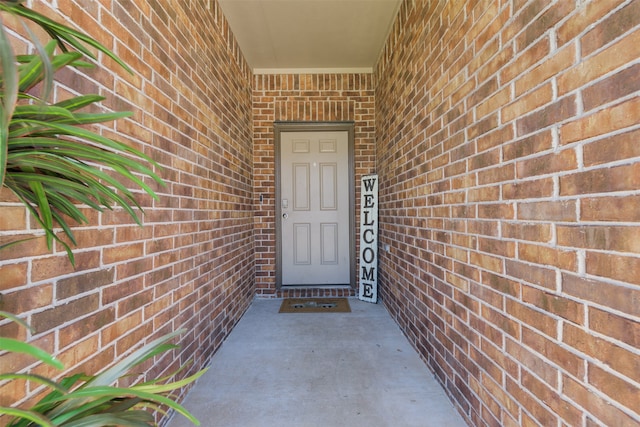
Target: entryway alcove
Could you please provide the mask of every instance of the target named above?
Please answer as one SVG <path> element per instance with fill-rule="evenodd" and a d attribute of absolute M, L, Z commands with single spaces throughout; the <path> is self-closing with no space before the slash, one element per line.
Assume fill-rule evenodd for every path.
<path fill-rule="evenodd" d="M 159 200 L 140 195 L 144 226 L 140 228 L 118 209 L 99 213 L 84 207 L 89 223 L 76 227 L 75 267 L 59 243 L 50 248 L 25 206 L 3 188 L 0 194 L 0 243 L 36 236 L 34 240 L 0 251 L 0 309 L 18 314 L 36 329 L 31 334 L 2 322 L 1 335 L 27 340 L 55 354 L 71 372 L 101 370 L 128 354 L 136 346 L 164 333 L 186 328 L 180 349 L 145 366 L 140 379 L 159 377 L 190 361 L 184 376 L 206 366 L 232 344 L 234 327 L 282 297 L 351 297 L 353 287 L 288 289 L 278 285 L 276 227 L 282 216 L 282 197 L 276 195 L 276 123 L 350 123 L 353 127 L 353 167 L 348 182 L 375 172 L 379 178 L 379 241 L 390 250 L 379 251 L 379 305 L 367 306 L 381 323 L 388 313 L 468 426 L 577 426 L 640 425 L 638 391 L 640 366 L 639 331 L 640 203 L 638 134 L 638 53 L 640 26 L 637 1 L 490 0 L 480 1 L 399 1 L 383 24 L 357 26 L 371 13 L 354 14 L 354 34 L 336 38 L 341 25 L 324 18 L 325 30 L 314 34 L 311 26 L 333 7 L 373 9 L 389 7 L 387 1 L 329 2 L 265 1 L 255 2 L 142 0 L 134 2 L 73 0 L 53 2 L 33 0 L 34 8 L 91 34 L 119 54 L 135 72 L 120 71 L 109 58 L 98 55 L 103 71 L 80 70 L 63 75 L 53 88 L 54 100 L 68 99 L 78 85 L 106 97 L 98 108 L 108 111 L 131 110 L 132 116 L 94 128 L 102 135 L 127 143 L 157 161 L 166 186 L 153 185 Z M 384 27 L 376 53 L 367 67 L 296 65 L 277 67 L 249 63 L 248 34 L 237 28 L 225 4 L 234 4 L 256 19 L 253 29 L 285 14 L 296 27 L 288 51 L 320 60 L 325 52 L 311 47 L 349 46 Z M 356 337 L 374 331 L 343 315 L 325 321 L 354 339 L 344 343 L 350 357 L 359 358 Z M 29 403 L 38 390 L 24 382 L 0 383 L 1 406 Z M 301 346 L 302 354 L 336 374 L 351 375 L 337 353 L 310 354 Z M 382 383 L 369 384 L 391 414 L 402 393 L 382 375 Z M 18 373 L 48 370 L 26 358 L 1 356 L 0 365 Z M 372 335 L 359 345 L 388 359 L 401 355 Z M 275 335 L 284 313 L 255 326 Z M 308 339 L 314 328 L 301 322 L 288 338 Z M 272 31 L 258 31 L 259 38 L 273 41 L 289 27 L 272 25 Z M 239 344 L 259 365 L 263 349 L 246 342 Z M 10 31 L 12 47 L 28 49 L 25 33 Z M 356 187 L 353 220 L 357 237 L 359 201 Z M 300 409 L 316 410 L 303 403 L 289 411 L 299 421 Z M 275 407 L 284 400 L 286 389 L 270 397 Z M 359 266 L 349 259 L 350 280 L 355 280 Z M 305 33 L 324 43 L 300 43 Z M 306 377 L 304 382 L 328 384 L 322 377 Z M 256 378 L 281 385 L 282 378 Z M 287 11 L 269 13 L 268 5 Z"/>

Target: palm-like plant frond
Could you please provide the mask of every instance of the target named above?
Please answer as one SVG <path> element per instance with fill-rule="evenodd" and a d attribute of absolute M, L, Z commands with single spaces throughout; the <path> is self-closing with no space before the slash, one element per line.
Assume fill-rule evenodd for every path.
<path fill-rule="evenodd" d="M 154 418 L 147 408 L 161 411 L 163 407 L 168 407 L 183 415 L 198 426 L 199 421 L 181 405 L 166 395 L 196 380 L 205 373 L 205 369 L 181 380 L 170 382 L 170 378 L 178 372 L 168 377 L 156 379 L 128 387 L 119 387 L 112 385 L 120 379 L 131 373 L 132 369 L 155 356 L 178 347 L 168 342 L 185 331 L 180 330 L 161 337 L 136 350 L 112 367 L 97 375 L 74 374 L 63 378 L 57 382 L 42 376 L 31 374 L 8 373 L 0 374 L 0 381 L 9 381 L 18 379 L 43 385 L 52 391 L 29 409 L 0 407 L 0 413 L 12 417 L 7 427 L 59 426 L 68 427 L 126 426 L 139 427 L 148 427 L 154 425 Z M 48 353 L 30 344 L 0 336 L 0 350 L 23 353 L 62 370 L 60 362 Z M 6 317 L 24 326 L 29 327 L 23 321 L 6 312 L 0 312 L 0 317 Z"/>
<path fill-rule="evenodd" d="M 41 28 L 45 30 L 62 51 L 68 51 L 69 47 L 92 59 L 96 59 L 95 55 L 87 46 L 91 47 L 107 55 L 127 71 L 131 72 L 130 68 L 112 52 L 93 38 L 81 32 L 59 23 L 39 13 L 24 6 L 24 0 L 2 0 L 0 3 L 0 12 L 7 12 L 15 16 L 23 18 L 36 24 Z"/>
<path fill-rule="evenodd" d="M 17 101 L 18 87 L 17 69 L 11 45 L 0 14 L 0 63 L 2 79 L 0 90 L 0 186 L 3 182 L 6 171 L 6 162 L 8 150 L 8 138 L 9 126 L 14 109 Z"/>
<path fill-rule="evenodd" d="M 25 205 L 45 233 L 49 250 L 55 240 L 65 249 L 72 264 L 74 260 L 71 246 L 76 244 L 72 229 L 73 225 L 88 222 L 80 206 L 86 206 L 99 211 L 120 206 L 136 223 L 141 224 L 139 214 L 142 210 L 131 187 L 138 188 L 157 200 L 156 194 L 145 178 L 162 185 L 163 181 L 152 169 L 159 167 L 149 156 L 127 145 L 105 137 L 94 131 L 94 125 L 129 117 L 131 112 L 81 112 L 82 109 L 99 110 L 98 104 L 105 99 L 98 95 L 81 95 L 53 104 L 47 100 L 47 89 L 40 98 L 32 93 L 34 88 L 50 85 L 53 73 L 65 67 L 93 67 L 82 57 L 97 58 L 89 48 L 94 48 L 108 56 L 129 71 L 128 67 L 109 50 L 90 37 L 50 19 L 23 6 L 21 1 L 0 0 L 0 12 L 7 12 L 41 26 L 53 39 L 44 46 L 38 46 L 36 54 L 14 56 L 3 24 L 0 30 L 0 64 L 3 72 L 0 78 L 0 183 L 11 190 Z M 56 55 L 56 47 L 63 51 Z"/>

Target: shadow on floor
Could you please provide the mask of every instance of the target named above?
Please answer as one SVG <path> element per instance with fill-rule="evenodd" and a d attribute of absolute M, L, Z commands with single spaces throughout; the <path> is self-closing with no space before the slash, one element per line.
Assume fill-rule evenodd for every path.
<path fill-rule="evenodd" d="M 461 427 L 466 425 L 431 374 L 381 304 L 376 305 L 350 299 L 352 313 L 278 313 L 282 300 L 256 299 L 214 357 L 210 368 L 188 395 L 185 405 L 201 422 L 202 427 L 339 427 L 384 427 Z M 178 413 L 167 426 L 184 427 L 192 425 Z"/>

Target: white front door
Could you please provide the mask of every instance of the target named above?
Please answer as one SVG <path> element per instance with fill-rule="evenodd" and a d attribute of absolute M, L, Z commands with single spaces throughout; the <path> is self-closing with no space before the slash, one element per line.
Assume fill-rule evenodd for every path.
<path fill-rule="evenodd" d="M 340 285 L 350 284 L 350 219 L 349 140 L 347 131 L 288 131 L 280 133 L 280 213 L 282 285 Z"/>

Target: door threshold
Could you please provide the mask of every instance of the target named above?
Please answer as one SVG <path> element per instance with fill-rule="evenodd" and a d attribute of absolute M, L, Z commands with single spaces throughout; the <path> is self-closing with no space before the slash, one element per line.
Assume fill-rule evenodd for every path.
<path fill-rule="evenodd" d="M 347 284 L 342 285 L 282 285 L 280 290 L 298 290 L 319 289 L 352 289 L 351 285 Z"/>
<path fill-rule="evenodd" d="M 353 297 L 357 294 L 356 289 L 348 285 L 282 285 L 276 292 L 275 298 L 307 298 L 330 297 Z"/>

